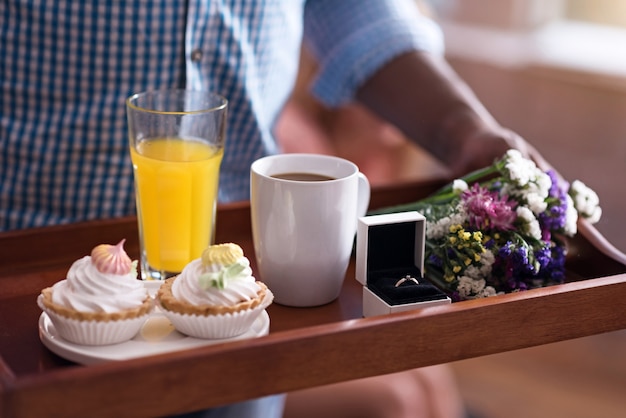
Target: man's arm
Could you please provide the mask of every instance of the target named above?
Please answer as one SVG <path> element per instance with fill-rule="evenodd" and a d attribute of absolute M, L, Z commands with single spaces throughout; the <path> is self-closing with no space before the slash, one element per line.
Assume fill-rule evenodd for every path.
<path fill-rule="evenodd" d="M 365 82 L 356 93 L 357 100 L 386 120 L 397 126 L 408 137 L 427 150 L 451 168 L 453 174 L 460 175 L 488 165 L 505 153 L 507 149 L 514 147 L 526 154 L 543 161 L 538 153 L 525 141 L 514 133 L 500 126 L 484 107 L 468 86 L 453 70 L 443 56 L 427 52 L 412 51 L 403 54 L 390 61 Z"/>

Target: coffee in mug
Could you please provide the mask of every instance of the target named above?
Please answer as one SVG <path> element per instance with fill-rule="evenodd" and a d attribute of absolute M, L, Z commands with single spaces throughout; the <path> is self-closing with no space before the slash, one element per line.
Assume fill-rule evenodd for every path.
<path fill-rule="evenodd" d="M 325 181 L 334 180 L 335 178 L 324 175 L 312 173 L 296 172 L 292 172 L 290 173 L 285 173 L 272 175 L 271 177 L 275 178 L 280 179 L 295 181 Z"/>

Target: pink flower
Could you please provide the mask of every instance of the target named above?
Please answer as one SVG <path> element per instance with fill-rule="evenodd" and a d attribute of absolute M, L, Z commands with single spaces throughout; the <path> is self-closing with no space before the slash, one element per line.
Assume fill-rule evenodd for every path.
<path fill-rule="evenodd" d="M 497 192 L 492 192 L 485 188 L 481 187 L 476 182 L 471 188 L 463 192 L 461 196 L 468 217 L 468 221 L 471 226 L 480 230 L 513 230 L 513 222 L 516 220 L 515 201 L 510 201 L 505 197 L 499 196 Z"/>

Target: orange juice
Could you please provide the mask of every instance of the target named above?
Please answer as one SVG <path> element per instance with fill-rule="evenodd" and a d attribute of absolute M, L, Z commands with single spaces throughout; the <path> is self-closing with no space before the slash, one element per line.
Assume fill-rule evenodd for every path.
<path fill-rule="evenodd" d="M 180 272 L 189 261 L 200 257 L 202 252 L 212 240 L 218 185 L 219 169 L 223 155 L 223 148 L 217 148 L 200 141 L 177 138 L 144 140 L 136 145 L 136 149 L 131 148 L 131 158 L 133 162 L 137 197 L 137 210 L 140 228 L 140 234 L 147 262 L 153 270 L 168 272 Z"/>

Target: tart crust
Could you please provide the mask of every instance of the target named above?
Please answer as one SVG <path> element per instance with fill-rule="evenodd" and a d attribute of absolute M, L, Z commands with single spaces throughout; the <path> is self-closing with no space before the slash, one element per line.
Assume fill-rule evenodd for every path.
<path fill-rule="evenodd" d="M 135 318 L 141 316 L 150 312 L 153 306 L 153 300 L 148 295 L 141 305 L 135 308 L 117 311 L 109 313 L 105 312 L 87 312 L 79 311 L 54 303 L 52 299 L 53 288 L 49 287 L 41 290 L 43 305 L 48 309 L 64 317 L 84 321 L 99 321 L 101 322 L 114 321 Z"/>
<path fill-rule="evenodd" d="M 260 305 L 263 301 L 267 292 L 267 288 L 265 284 L 257 280 L 256 283 L 260 288 L 256 298 L 240 302 L 232 306 L 218 305 L 192 305 L 186 302 L 180 300 L 175 297 L 172 292 L 172 286 L 177 276 L 165 280 L 159 289 L 156 296 L 156 300 L 160 303 L 162 308 L 176 313 L 205 316 L 214 315 L 220 315 L 242 311 L 254 308 Z"/>

